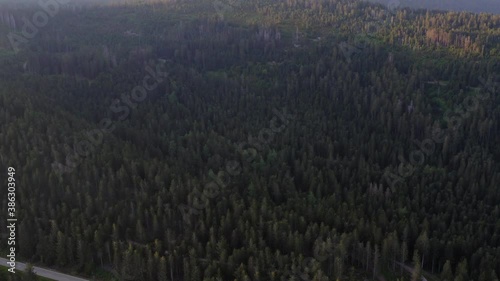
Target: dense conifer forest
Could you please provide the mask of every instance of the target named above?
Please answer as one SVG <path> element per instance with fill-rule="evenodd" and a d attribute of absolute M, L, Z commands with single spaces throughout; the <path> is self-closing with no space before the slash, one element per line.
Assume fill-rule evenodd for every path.
<path fill-rule="evenodd" d="M 500 147 L 500 112 L 497 74 L 500 69 L 500 15 L 436 12 L 347 0 L 180 0 L 167 2 L 139 1 L 96 6 L 54 1 L 51 7 L 0 3 L 0 160 L 2 257 L 6 251 L 7 167 L 14 167 L 17 189 L 17 259 L 96 280 L 234 281 L 267 280 L 393 280 L 499 281 L 500 269 Z M 0 272 L 0 280 L 17 280 L 5 272 Z"/>

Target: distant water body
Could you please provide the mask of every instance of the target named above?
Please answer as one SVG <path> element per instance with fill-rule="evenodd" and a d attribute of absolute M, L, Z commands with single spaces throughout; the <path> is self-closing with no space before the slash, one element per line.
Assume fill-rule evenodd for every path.
<path fill-rule="evenodd" d="M 435 10 L 456 11 L 467 11 L 477 13 L 490 13 L 500 15 L 500 0 L 411 0 L 369 0 L 367 1 L 388 4 L 392 6 L 399 2 L 401 7 L 406 7 Z"/>

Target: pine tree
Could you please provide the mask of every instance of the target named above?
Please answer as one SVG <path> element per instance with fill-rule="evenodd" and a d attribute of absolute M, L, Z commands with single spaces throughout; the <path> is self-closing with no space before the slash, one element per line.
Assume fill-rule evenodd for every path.
<path fill-rule="evenodd" d="M 455 281 L 467 281 L 469 280 L 468 273 L 467 265 L 467 261 L 468 260 L 464 259 L 458 265 L 456 270 Z"/>
<path fill-rule="evenodd" d="M 451 264 L 449 260 L 447 260 L 444 265 L 440 276 L 441 280 L 446 281 L 452 281 L 454 276 L 452 270 Z"/>
<path fill-rule="evenodd" d="M 401 245 L 401 251 L 400 270 L 400 274 L 403 275 L 404 266 L 408 257 L 408 248 L 406 242 L 403 242 Z"/>
<path fill-rule="evenodd" d="M 429 239 L 425 230 L 423 233 L 421 233 L 416 242 L 416 246 L 420 253 L 422 253 L 421 262 L 422 267 L 423 269 L 425 255 L 427 255 L 429 251 Z"/>
<path fill-rule="evenodd" d="M 379 252 L 378 245 L 375 245 L 374 249 L 373 260 L 373 274 L 372 278 L 374 279 L 378 276 L 379 260 Z"/>
<path fill-rule="evenodd" d="M 60 231 L 57 234 L 56 250 L 57 260 L 57 265 L 61 267 L 64 267 L 66 264 L 67 259 L 66 258 L 67 249 L 66 248 L 66 243 L 64 234 Z"/>
<path fill-rule="evenodd" d="M 411 281 L 421 281 L 422 271 L 418 250 L 416 250 L 414 251 L 413 260 L 413 268 L 411 276 Z"/>
<path fill-rule="evenodd" d="M 162 256 L 160 259 L 159 265 L 158 276 L 158 280 L 161 281 L 167 281 L 167 263 L 165 257 Z M 171 281 L 173 281 L 172 279 Z"/>

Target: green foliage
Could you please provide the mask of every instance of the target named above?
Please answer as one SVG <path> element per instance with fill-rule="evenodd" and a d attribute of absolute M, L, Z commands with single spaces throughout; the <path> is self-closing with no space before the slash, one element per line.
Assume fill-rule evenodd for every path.
<path fill-rule="evenodd" d="M 265 280 L 282 280 L 307 274 L 313 280 L 361 280 L 385 275 L 387 279 L 407 280 L 411 274 L 396 262 L 407 263 L 411 251 L 415 251 L 413 280 L 425 271 L 442 272 L 442 278 L 460 281 L 476 275 L 485 280 L 497 279 L 500 261 L 498 233 L 500 164 L 498 96 L 479 102 L 479 108 L 465 112 L 463 103 L 485 86 L 478 79 L 498 72 L 500 63 L 494 39 L 499 35 L 498 16 L 399 10 L 389 18 L 381 6 L 347 1 L 262 1 L 243 3 L 222 19 L 209 0 L 64 9 L 14 57 L 2 40 L 0 52 L 0 161 L 19 170 L 19 223 L 20 259 L 91 276 L 113 268 L 116 274 L 138 280 Z M 140 102 L 126 98 L 149 74 L 144 65 L 154 68 L 157 60 L 162 59 L 169 76 Z M 102 134 L 91 153 L 72 158 L 75 146 L 108 117 L 115 128 Z M 408 156 L 420 148 L 414 144 L 433 139 L 433 150 L 424 153 L 425 161 L 403 177 L 400 171 L 414 160 Z M 446 130 L 440 143 L 432 138 L 432 127 L 448 128 L 448 110 L 461 119 L 457 130 Z M 374 17 L 393 21 L 372 35 L 360 35 L 365 21 Z M 33 10 L 1 8 L 18 20 Z M 398 183 L 391 187 L 383 174 L 392 170 Z M 267 142 L 258 137 L 271 130 L 274 136 Z M 55 162 L 68 169 L 61 174 L 51 166 Z M 340 44 L 354 53 L 347 59 Z M 118 101 L 127 114 L 113 106 Z M 317 249 L 331 249 L 320 256 Z"/>

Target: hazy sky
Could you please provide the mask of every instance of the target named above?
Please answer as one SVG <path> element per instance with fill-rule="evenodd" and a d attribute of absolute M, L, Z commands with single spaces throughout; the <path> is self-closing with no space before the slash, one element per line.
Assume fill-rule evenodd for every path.
<path fill-rule="evenodd" d="M 482 12 L 486 12 L 491 13 L 500 14 L 500 0 L 369 0 L 369 1 L 387 4 L 388 3 L 396 3 L 400 2 L 402 6 L 406 6 L 415 8 L 434 9 L 461 11 Z"/>

